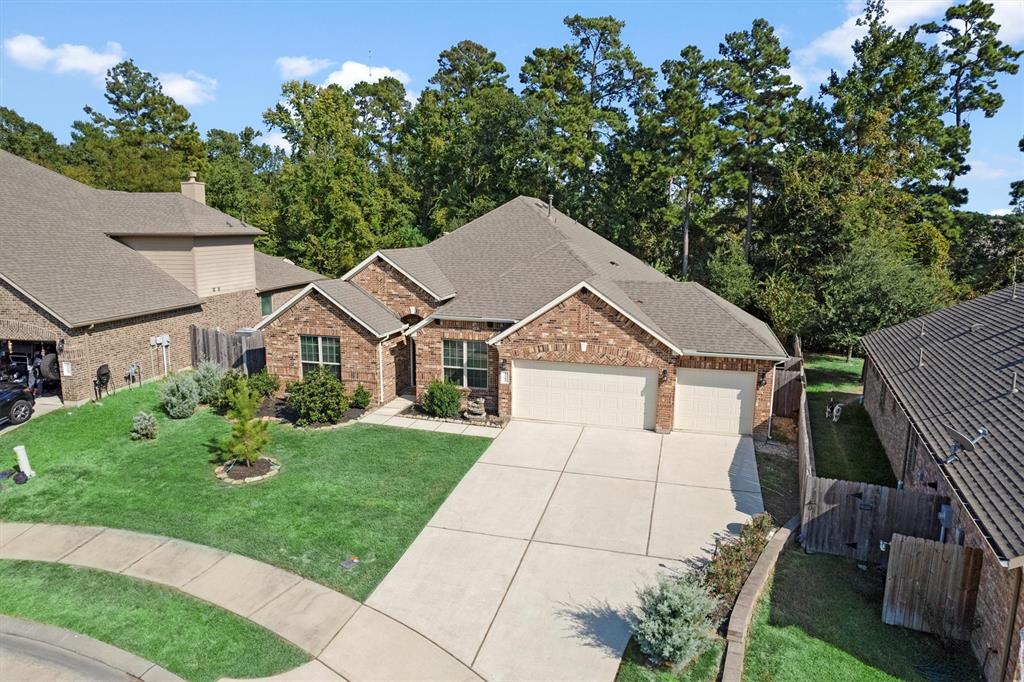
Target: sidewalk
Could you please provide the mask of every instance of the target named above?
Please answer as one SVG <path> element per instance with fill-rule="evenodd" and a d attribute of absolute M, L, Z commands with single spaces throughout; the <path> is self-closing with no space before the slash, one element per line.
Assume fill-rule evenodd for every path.
<path fill-rule="evenodd" d="M 112 572 L 168 586 L 215 605 L 257 623 L 310 654 L 315 659 L 301 667 L 272 678 L 280 680 L 314 679 L 327 681 L 398 680 L 480 680 L 472 671 L 430 640 L 398 622 L 342 594 L 290 572 L 239 555 L 175 539 L 107 528 L 65 525 L 19 523 L 0 521 L 0 559 L 58 562 Z"/>

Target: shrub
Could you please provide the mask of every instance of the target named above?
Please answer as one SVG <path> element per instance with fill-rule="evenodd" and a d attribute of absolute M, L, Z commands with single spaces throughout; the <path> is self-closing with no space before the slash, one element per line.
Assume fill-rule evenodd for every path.
<path fill-rule="evenodd" d="M 220 389 L 216 398 L 210 406 L 225 414 L 230 407 L 227 396 L 229 392 L 235 391 L 246 381 L 246 377 L 240 371 L 232 369 L 224 373 L 220 382 Z"/>
<path fill-rule="evenodd" d="M 171 375 L 160 388 L 160 397 L 164 411 L 173 419 L 183 419 L 192 415 L 199 403 L 199 389 L 194 378 L 190 373 L 185 375 Z"/>
<path fill-rule="evenodd" d="M 269 373 L 264 369 L 257 373 L 249 376 L 247 380 L 250 388 L 259 396 L 262 398 L 276 393 L 280 387 L 280 382 L 277 376 Z"/>
<path fill-rule="evenodd" d="M 738 594 L 749 571 L 766 544 L 768 534 L 771 529 L 771 515 L 764 513 L 753 517 L 750 522 L 744 525 L 738 538 L 721 543 L 715 556 L 705 568 L 705 579 L 710 588 L 724 599 L 731 602 Z"/>
<path fill-rule="evenodd" d="M 372 397 L 369 391 L 360 383 L 353 392 L 350 401 L 350 405 L 355 408 L 364 409 L 369 406 Z"/>
<path fill-rule="evenodd" d="M 144 411 L 141 411 L 134 415 L 131 433 L 132 440 L 146 440 L 155 439 L 158 434 L 158 424 L 155 418 L 150 414 Z"/>
<path fill-rule="evenodd" d="M 422 398 L 422 406 L 426 412 L 434 416 L 448 418 L 457 417 L 461 408 L 462 396 L 460 389 L 451 382 L 435 380 L 428 387 Z"/>
<path fill-rule="evenodd" d="M 218 364 L 206 361 L 201 363 L 192 374 L 199 391 L 199 403 L 212 405 L 222 396 L 221 383 L 226 371 Z"/>
<path fill-rule="evenodd" d="M 259 459 L 262 451 L 269 442 L 268 422 L 256 418 L 256 412 L 262 397 L 249 386 L 248 382 L 242 381 L 237 387 L 229 391 L 226 398 L 229 404 L 228 416 L 232 421 L 231 433 L 221 444 L 221 461 L 235 460 L 251 464 Z"/>
<path fill-rule="evenodd" d="M 654 586 L 644 586 L 638 590 L 637 626 L 634 634 L 641 650 L 654 664 L 672 663 L 678 670 L 708 649 L 711 642 L 713 625 L 710 615 L 718 606 L 718 602 L 697 573 L 689 573 L 681 576 L 658 575 L 658 584 Z"/>
<path fill-rule="evenodd" d="M 337 423 L 350 405 L 342 382 L 328 371 L 322 368 L 318 368 L 306 374 L 303 380 L 290 385 L 288 389 L 289 393 L 288 402 L 295 411 L 298 425 L 305 425 L 317 423 Z"/>

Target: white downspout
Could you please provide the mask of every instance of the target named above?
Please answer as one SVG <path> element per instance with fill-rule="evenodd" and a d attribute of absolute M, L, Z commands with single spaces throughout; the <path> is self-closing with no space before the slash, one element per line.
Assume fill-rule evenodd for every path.
<path fill-rule="evenodd" d="M 383 340 L 378 345 L 378 371 L 379 385 L 378 402 L 383 405 L 384 387 L 383 362 Z"/>

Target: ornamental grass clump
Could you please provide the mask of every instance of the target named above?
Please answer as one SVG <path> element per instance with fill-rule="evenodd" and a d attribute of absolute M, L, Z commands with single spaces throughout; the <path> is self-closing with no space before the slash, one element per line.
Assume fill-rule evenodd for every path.
<path fill-rule="evenodd" d="M 654 665 L 670 665 L 677 670 L 682 669 L 709 648 L 713 639 L 713 625 L 711 614 L 719 607 L 719 602 L 699 574 L 692 572 L 681 575 L 671 575 L 659 574 L 657 586 L 643 586 L 638 591 L 637 624 L 635 638 L 641 650 Z"/>
<path fill-rule="evenodd" d="M 156 438 L 158 434 L 158 424 L 155 418 L 150 414 L 144 411 L 140 411 L 134 415 L 131 431 L 131 440 L 151 440 Z"/>
<path fill-rule="evenodd" d="M 203 361 L 192 374 L 199 391 L 199 403 L 209 405 L 213 405 L 222 394 L 221 387 L 222 380 L 227 371 L 215 362 Z"/>
<path fill-rule="evenodd" d="M 424 410 L 432 416 L 446 418 L 454 418 L 458 416 L 461 409 L 462 393 L 459 388 L 449 381 L 436 380 L 431 382 L 424 394 L 421 403 Z"/>
<path fill-rule="evenodd" d="M 228 392 L 227 399 L 229 406 L 227 415 L 232 424 L 230 435 L 221 443 L 221 461 L 234 461 L 251 466 L 260 459 L 263 451 L 269 442 L 268 423 L 256 417 L 256 412 L 261 400 L 259 394 L 251 389 L 244 380 L 235 388 Z"/>
<path fill-rule="evenodd" d="M 317 368 L 305 374 L 302 380 L 289 385 L 288 390 L 288 403 L 296 412 L 296 423 L 301 426 L 312 424 L 331 424 L 339 422 L 349 407 L 349 401 L 342 382 L 330 372 L 322 368 Z"/>
<path fill-rule="evenodd" d="M 191 374 L 171 375 L 161 387 L 159 392 L 162 406 L 167 415 L 173 419 L 182 419 L 190 417 L 194 412 L 199 403 L 199 388 Z"/>

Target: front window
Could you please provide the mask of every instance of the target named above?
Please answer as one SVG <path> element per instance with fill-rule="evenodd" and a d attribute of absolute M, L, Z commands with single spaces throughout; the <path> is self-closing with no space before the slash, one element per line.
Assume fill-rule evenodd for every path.
<path fill-rule="evenodd" d="M 270 315 L 273 311 L 272 294 L 262 294 L 260 297 L 261 312 L 262 316 Z"/>
<path fill-rule="evenodd" d="M 300 336 L 300 342 L 301 360 L 303 377 L 308 372 L 312 371 L 318 367 L 322 367 L 330 372 L 340 379 L 340 341 L 338 337 Z"/>
<path fill-rule="evenodd" d="M 483 341 L 443 340 L 443 365 L 445 379 L 459 386 L 477 389 L 487 389 L 487 346 Z"/>

